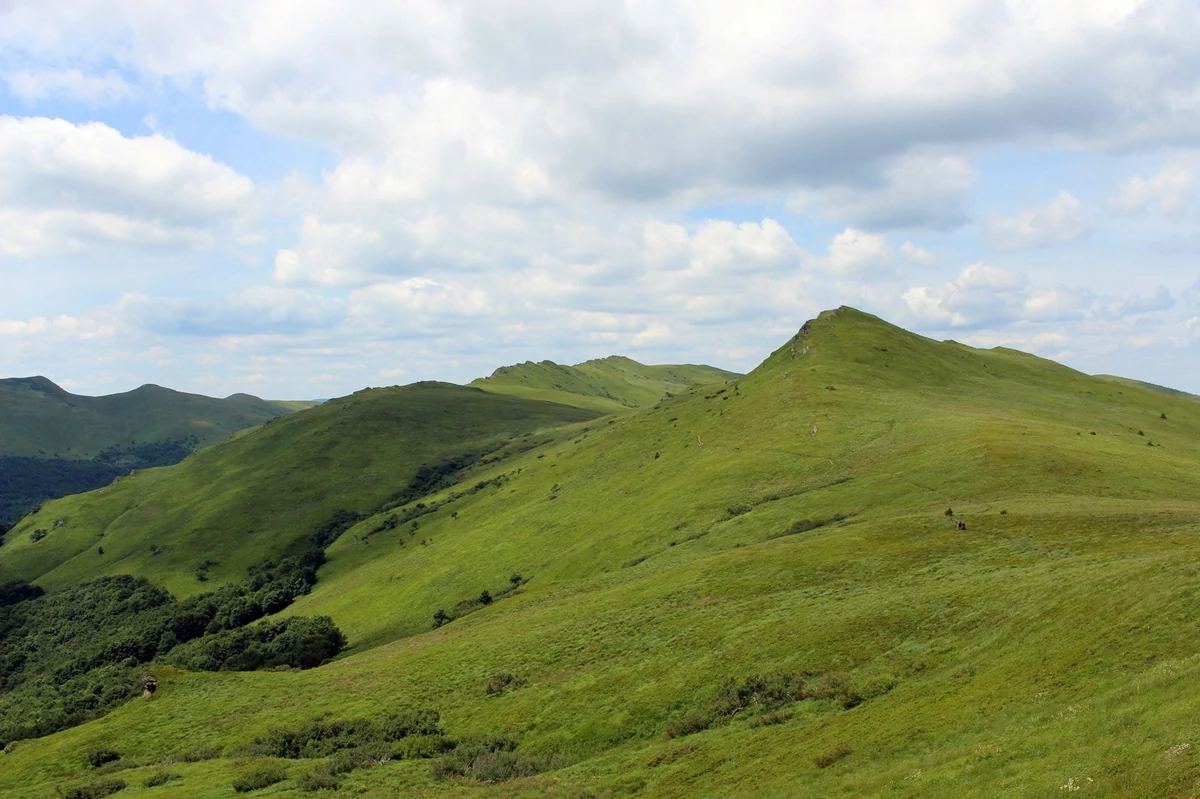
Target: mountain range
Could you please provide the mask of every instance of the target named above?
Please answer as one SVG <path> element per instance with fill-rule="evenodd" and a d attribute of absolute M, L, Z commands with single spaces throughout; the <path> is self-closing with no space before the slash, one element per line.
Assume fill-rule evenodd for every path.
<path fill-rule="evenodd" d="M 109 597 L 117 580 L 131 580 L 103 618 L 120 620 L 153 607 L 215 608 L 202 635 L 178 644 L 148 620 L 127 637 L 96 644 L 96 659 L 41 669 L 42 694 L 0 690 L 0 732 L 29 729 L 40 696 L 124 690 L 112 703 L 82 703 L 52 735 L 22 735 L 0 762 L 0 793 L 33 797 L 110 789 L 144 796 L 306 795 L 323 788 L 363 796 L 1011 796 L 1083 791 L 1102 796 L 1186 796 L 1200 788 L 1194 737 L 1200 662 L 1193 600 L 1200 589 L 1200 405 L 1193 397 L 1084 374 L 1027 353 L 928 340 L 848 307 L 811 319 L 746 376 L 698 367 L 645 367 L 616 358 L 566 368 L 546 362 L 507 367 L 470 386 L 433 383 L 364 391 L 276 419 L 195 453 L 177 465 L 145 470 L 98 490 L 46 502 L 12 529 L 0 551 L 0 583 L 10 586 L 5 614 L 32 618 L 75 590 Z M 242 628 L 220 614 L 282 584 L 279 573 L 298 576 Z M 286 622 L 341 654 L 288 661 Z M 50 653 L 56 642 L 11 622 L 7 650 Z M 156 691 L 136 698 L 140 673 L 153 672 Z"/>

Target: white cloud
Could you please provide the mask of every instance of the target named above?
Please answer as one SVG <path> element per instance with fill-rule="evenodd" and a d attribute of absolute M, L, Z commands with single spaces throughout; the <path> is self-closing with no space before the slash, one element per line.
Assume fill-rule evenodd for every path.
<path fill-rule="evenodd" d="M 1046 204 L 1041 206 L 1028 206 L 1012 216 L 994 215 L 987 220 L 987 230 L 990 238 L 997 247 L 1008 249 L 1024 249 L 1042 247 L 1072 241 L 1085 235 L 1092 229 L 1081 201 L 1065 190 L 1060 192 Z"/>
<path fill-rule="evenodd" d="M 918 246 L 910 241 L 905 241 L 900 248 L 901 253 L 906 262 L 912 264 L 927 267 L 932 267 L 936 265 L 937 261 L 936 256 L 931 251 Z"/>
<path fill-rule="evenodd" d="M 894 253 L 885 236 L 866 232 L 852 228 L 848 228 L 834 237 L 829 245 L 827 258 L 822 262 L 830 272 L 841 277 L 860 278 L 883 275 L 891 272 L 894 261 Z"/>
<path fill-rule="evenodd" d="M 1089 291 L 1059 286 L 1048 288 L 1035 288 L 1024 274 L 991 266 L 983 263 L 974 263 L 964 268 L 954 281 L 940 286 L 921 286 L 910 288 L 902 297 L 915 322 L 928 327 L 957 327 L 1004 326 L 1020 321 L 1042 322 L 1078 318 L 1090 308 L 1095 298 Z"/>
<path fill-rule="evenodd" d="M 205 337 L 274 334 L 296 334 L 318 328 L 331 328 L 346 318 L 347 313 L 344 302 L 298 290 L 259 286 L 226 295 L 212 302 L 166 297 L 152 297 L 141 293 L 125 294 L 110 308 L 104 311 L 120 318 L 125 324 L 159 335 L 176 335 Z"/>
<path fill-rule="evenodd" d="M 788 204 L 789 209 L 800 212 L 814 207 L 825 216 L 846 221 L 857 226 L 876 228 L 912 227 L 916 226 L 946 229 L 958 227 L 968 220 L 966 209 L 968 191 L 977 181 L 977 173 L 965 159 L 949 156 L 905 155 L 887 163 L 876 178 L 865 182 L 839 183 L 823 187 L 802 189 Z"/>
<path fill-rule="evenodd" d="M 1152 205 L 1157 205 L 1161 213 L 1167 216 L 1177 216 L 1181 214 L 1193 195 L 1196 182 L 1196 168 L 1183 159 L 1177 159 L 1164 166 L 1155 174 L 1147 178 L 1134 176 L 1124 181 L 1106 201 L 1106 208 L 1113 216 L 1127 216 L 1140 213 Z"/>
<path fill-rule="evenodd" d="M 1160 285 L 1151 296 L 1130 295 L 1122 299 L 1114 298 L 1108 299 L 1105 304 L 1106 308 L 1104 312 L 1108 318 L 1117 319 L 1138 315 L 1168 310 L 1175 306 L 1175 299 L 1165 285 Z"/>
<path fill-rule="evenodd" d="M 0 233 L 0 255 L 23 257 L 85 251 L 89 245 L 104 242 L 137 246 L 198 248 L 212 245 L 212 229 L 230 222 L 242 211 L 254 188 L 250 180 L 207 156 L 194 153 L 160 136 L 127 138 L 102 123 L 75 124 L 57 119 L 0 117 Z"/>
<path fill-rule="evenodd" d="M 10 93 L 30 103 L 53 99 L 61 99 L 78 101 L 91 105 L 104 105 L 128 99 L 135 95 L 136 89 L 115 72 L 110 70 L 101 74 L 86 74 L 78 68 L 20 70 L 0 74 L 0 79 L 7 83 Z"/>

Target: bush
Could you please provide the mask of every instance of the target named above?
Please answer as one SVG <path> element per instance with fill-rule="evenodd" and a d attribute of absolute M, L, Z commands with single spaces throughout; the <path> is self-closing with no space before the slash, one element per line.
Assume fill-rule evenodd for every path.
<path fill-rule="evenodd" d="M 106 747 L 97 746 L 89 749 L 86 754 L 87 761 L 92 767 L 97 768 L 107 763 L 119 760 L 121 756 L 116 750 Z"/>
<path fill-rule="evenodd" d="M 813 686 L 810 694 L 813 698 L 833 700 L 844 709 L 850 709 L 862 703 L 864 698 L 860 692 L 853 684 L 849 675 L 841 672 L 834 672 L 823 676 Z"/>
<path fill-rule="evenodd" d="M 322 770 L 306 773 L 301 776 L 298 781 L 298 785 L 301 790 L 308 792 L 313 792 L 321 790 L 336 790 L 340 788 L 340 783 L 336 777 L 328 771 Z"/>
<path fill-rule="evenodd" d="M 814 764 L 819 768 L 825 768 L 842 759 L 852 753 L 852 749 L 848 744 L 842 743 L 832 749 L 813 758 Z"/>
<path fill-rule="evenodd" d="M 259 764 L 241 774 L 232 784 L 235 791 L 242 793 L 260 789 L 283 781 L 288 778 L 286 771 L 281 765 L 270 763 L 272 764 Z"/>
<path fill-rule="evenodd" d="M 456 749 L 456 742 L 441 735 L 415 735 L 403 739 L 392 749 L 392 758 L 400 760 L 423 759 L 434 758 Z"/>
<path fill-rule="evenodd" d="M 30 542 L 35 543 L 46 537 L 47 531 L 44 529 L 39 528 L 34 530 L 30 535 Z"/>
<path fill-rule="evenodd" d="M 712 724 L 714 719 L 709 713 L 693 710 L 681 718 L 669 723 L 664 731 L 664 737 L 670 739 L 681 737 L 708 729 Z"/>
<path fill-rule="evenodd" d="M 527 777 L 566 766 L 566 760 L 550 755 L 534 755 L 518 752 L 516 742 L 508 738 L 496 737 L 482 737 L 463 741 L 451 752 L 435 761 L 432 770 L 437 779 L 467 779 L 488 783 L 501 782 L 520 777 Z"/>
<path fill-rule="evenodd" d="M 146 778 L 143 782 L 144 787 L 150 788 L 160 786 L 172 781 L 182 779 L 182 776 L 176 773 L 164 770 L 160 770 Z"/>
<path fill-rule="evenodd" d="M 69 789 L 63 795 L 63 799 L 101 799 L 124 789 L 127 785 L 124 781 L 117 779 L 101 781 Z"/>
<path fill-rule="evenodd" d="M 713 696 L 699 706 L 691 708 L 680 718 L 668 724 L 664 731 L 665 737 L 669 739 L 695 733 L 727 721 L 742 711 L 751 710 L 761 713 L 778 709 L 808 697 L 803 688 L 804 675 L 795 673 L 776 673 L 763 676 L 749 677 L 739 682 L 731 678 L 720 685 Z"/>
<path fill-rule="evenodd" d="M 443 733 L 439 711 L 428 708 L 424 708 L 391 714 L 380 723 L 380 729 L 386 741 L 397 741 L 412 736 L 437 736 Z"/>
<path fill-rule="evenodd" d="M 431 709 L 417 709 L 392 714 L 378 722 L 363 718 L 338 721 L 315 721 L 298 728 L 275 728 L 253 742 L 249 748 L 252 755 L 292 759 L 312 759 L 329 757 L 343 751 L 354 751 L 353 757 L 361 757 L 367 760 L 382 760 L 392 755 L 390 743 L 418 736 L 441 736 L 440 713 Z"/>
<path fill-rule="evenodd" d="M 500 695 L 511 689 L 515 689 L 523 685 L 523 680 L 513 674 L 504 672 L 492 675 L 489 679 L 486 686 L 486 691 L 487 695 L 492 696 Z"/>
<path fill-rule="evenodd" d="M 755 727 L 770 726 L 784 723 L 791 718 L 791 711 L 787 710 L 779 710 L 754 717 L 750 722 L 750 726 Z"/>
<path fill-rule="evenodd" d="M 305 669 L 319 666 L 340 652 L 346 644 L 345 636 L 327 615 L 313 618 L 295 617 L 278 621 L 262 622 L 253 626 L 211 634 L 176 647 L 172 651 L 168 661 L 185 668 L 207 671 L 246 671 L 290 666 Z"/>

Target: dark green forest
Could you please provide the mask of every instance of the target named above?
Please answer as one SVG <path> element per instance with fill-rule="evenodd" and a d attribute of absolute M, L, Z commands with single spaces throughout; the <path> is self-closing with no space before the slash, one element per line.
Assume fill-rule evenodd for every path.
<path fill-rule="evenodd" d="M 356 514 L 341 511 L 312 534 L 307 552 L 249 568 L 246 580 L 179 601 L 142 578 L 125 575 L 106 577 L 51 594 L 20 580 L 0 585 L 0 741 L 43 736 L 99 716 L 141 692 L 140 674 L 156 659 L 199 670 L 250 670 L 282 667 L 313 668 L 339 653 L 347 642 L 329 617 L 301 618 L 254 623 L 282 609 L 311 590 L 324 559 L 324 548 L 359 518 Z"/>

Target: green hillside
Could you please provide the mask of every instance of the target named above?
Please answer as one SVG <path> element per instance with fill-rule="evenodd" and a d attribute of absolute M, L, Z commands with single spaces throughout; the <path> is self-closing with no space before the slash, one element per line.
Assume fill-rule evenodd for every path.
<path fill-rule="evenodd" d="M 1096 375 L 1098 378 L 1123 385 L 1143 388 L 1175 397 L 1188 398 L 1194 400 L 1200 400 L 1200 396 L 1186 392 L 1152 383 L 1117 376 L 1103 375 Z"/>
<path fill-rule="evenodd" d="M 195 438 L 200 446 L 223 440 L 233 432 L 282 415 L 289 409 L 247 394 L 236 394 L 222 400 L 186 393 L 148 384 L 129 392 L 96 397 L 71 394 L 44 377 L 0 379 L 0 456 L 30 456 L 89 459 L 110 448 L 127 446 L 134 443 L 161 442 Z"/>
<path fill-rule="evenodd" d="M 147 385 L 127 393 L 96 397 L 73 395 L 43 377 L 0 379 L 0 525 L 10 525 L 45 499 L 90 490 L 110 483 L 114 478 L 132 470 L 177 463 L 198 447 L 224 440 L 235 431 L 260 424 L 288 412 L 307 407 L 308 403 L 272 403 L 241 393 L 220 400 Z"/>
<path fill-rule="evenodd" d="M 212 588 L 210 584 L 240 579 L 248 566 L 290 551 L 337 510 L 364 513 L 405 495 L 420 466 L 441 464 L 458 456 L 503 458 L 527 445 L 539 428 L 594 418 L 596 412 L 540 401 L 494 395 L 472 388 L 436 383 L 420 383 L 402 388 L 368 390 L 281 418 L 198 452 L 178 466 L 140 471 L 108 487 L 47 503 L 10 532 L 0 552 L 0 581 L 22 578 L 53 589 L 105 574 L 131 574 L 148 578 L 180 597 Z M 197 565 L 207 562 L 204 581 L 197 580 Z M 36 529 L 48 531 L 43 539 L 31 540 Z"/>
<path fill-rule="evenodd" d="M 285 419 L 175 466 L 140 475 L 106 493 L 58 500 L 16 529 L 0 552 L 0 581 L 26 575 L 52 589 L 98 574 L 91 530 L 117 523 L 132 554 L 196 517 L 238 519 L 172 540 L 177 567 L 129 556 L 132 569 L 186 594 L 185 564 L 214 551 L 251 561 L 249 540 L 271 539 L 252 555 L 288 545 L 278 517 L 293 505 L 326 503 L 286 526 L 301 530 L 341 506 L 370 514 L 330 545 L 315 587 L 282 615 L 329 615 L 349 637 L 350 651 L 332 663 L 307 671 L 194 673 L 155 665 L 159 692 L 74 729 L 18 745 L 0 760 L 0 794 L 40 798 L 117 778 L 129 786 L 116 796 L 231 797 L 249 776 L 285 778 L 251 795 L 294 796 L 336 782 L 345 796 L 971 797 L 1060 795 L 1187 796 L 1200 792 L 1197 597 L 1200 580 L 1200 405 L 1191 400 L 1087 376 L 1029 354 L 926 340 L 847 307 L 814 319 L 744 379 L 686 389 L 654 405 L 532 432 L 416 496 L 412 468 L 387 471 L 380 452 L 420 428 L 431 447 L 478 419 L 477 439 L 463 433 L 442 455 L 497 435 L 466 402 L 497 402 L 496 395 L 439 387 L 446 425 L 428 431 L 429 412 L 389 425 L 366 422 L 382 397 L 435 390 L 427 386 L 364 393 Z M 317 433 L 317 413 L 339 443 L 322 461 L 295 449 Z M 123 759 L 94 769 L 85 756 L 95 746 L 112 747 Z M 33 528 L 54 517 L 68 520 L 37 543 L 26 543 Z M 256 499 L 279 504 L 250 523 Z M 142 785 L 158 773 L 178 777 L 155 788 Z M 55 556 L 29 554 L 47 543 Z"/>
<path fill-rule="evenodd" d="M 736 379 L 742 375 L 713 367 L 700 365 L 645 365 L 625 357 L 611 356 L 571 366 L 560 365 L 551 361 L 531 362 L 497 368 L 490 377 L 474 380 L 471 385 L 494 392 L 574 404 L 607 412 L 652 405 L 668 394 L 678 393 L 692 386 Z"/>

